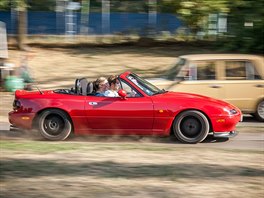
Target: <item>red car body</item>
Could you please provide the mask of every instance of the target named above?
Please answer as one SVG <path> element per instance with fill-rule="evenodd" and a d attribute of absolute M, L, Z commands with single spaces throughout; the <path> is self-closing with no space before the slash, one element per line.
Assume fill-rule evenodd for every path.
<path fill-rule="evenodd" d="M 151 94 L 133 79 L 138 77 L 138 83 L 141 79 L 137 76 L 129 71 L 119 75 L 119 81 L 127 85 L 137 93 L 139 97 L 126 97 L 126 93 L 120 97 L 99 97 L 87 94 L 83 95 L 62 91 L 51 90 L 45 91 L 37 91 L 31 92 L 23 90 L 17 90 L 15 93 L 14 110 L 9 113 L 9 120 L 12 126 L 23 129 L 31 129 L 35 126 L 41 130 L 43 129 L 40 123 L 42 119 L 41 115 L 46 111 L 55 110 L 55 112 L 50 113 L 48 117 L 43 116 L 43 119 L 51 120 L 57 111 L 62 112 L 69 120 L 71 127 L 70 131 L 77 135 L 91 134 L 110 135 L 149 135 L 168 136 L 173 132 L 182 142 L 195 143 L 202 141 L 206 137 L 208 133 L 213 132 L 215 136 L 224 136 L 229 137 L 235 134 L 235 129 L 236 125 L 241 119 L 242 115 L 239 109 L 232 105 L 223 101 L 199 95 L 183 93 L 160 91 L 159 93 Z M 195 125 L 191 125 L 191 121 L 200 122 L 199 120 L 207 120 L 209 129 L 203 137 L 198 139 L 188 133 L 187 140 L 177 136 L 177 129 L 184 132 L 184 127 L 191 130 Z M 47 139 L 56 140 L 61 140 L 66 138 L 53 138 L 46 137 Z M 64 116 L 60 116 L 59 123 L 63 123 Z M 48 120 L 45 125 L 53 126 Z M 189 112 L 187 116 L 179 116 L 184 114 L 184 112 Z M 202 124 L 199 124 L 200 129 L 204 128 Z M 199 115 L 192 115 L 193 112 Z M 56 122 L 52 122 L 55 126 Z M 64 122 L 63 126 L 67 126 Z M 203 119 L 200 119 L 201 115 Z"/>

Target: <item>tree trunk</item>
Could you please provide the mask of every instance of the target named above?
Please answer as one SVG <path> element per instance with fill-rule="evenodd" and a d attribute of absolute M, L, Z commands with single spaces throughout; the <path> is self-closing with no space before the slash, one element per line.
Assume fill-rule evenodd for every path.
<path fill-rule="evenodd" d="M 25 42 L 26 44 L 27 27 L 27 14 L 26 10 L 21 10 L 19 11 L 18 12 L 18 28 L 17 41 L 18 49 L 22 50 L 26 50 L 26 46 Z"/>

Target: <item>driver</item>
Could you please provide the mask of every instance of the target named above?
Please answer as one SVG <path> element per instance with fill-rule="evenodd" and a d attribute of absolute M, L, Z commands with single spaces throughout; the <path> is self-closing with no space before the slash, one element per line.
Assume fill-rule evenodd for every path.
<path fill-rule="evenodd" d="M 112 75 L 108 78 L 109 87 L 110 86 L 108 90 L 105 91 L 104 96 L 109 97 L 119 97 L 118 93 L 116 92 L 118 91 L 120 87 L 120 83 L 118 79 L 118 76 Z"/>

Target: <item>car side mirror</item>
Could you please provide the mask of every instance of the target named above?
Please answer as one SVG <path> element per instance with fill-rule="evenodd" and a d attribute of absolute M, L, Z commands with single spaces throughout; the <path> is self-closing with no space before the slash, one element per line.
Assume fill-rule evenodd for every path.
<path fill-rule="evenodd" d="M 121 88 L 118 92 L 118 94 L 122 99 L 126 99 L 127 95 L 126 91 L 122 89 Z"/>

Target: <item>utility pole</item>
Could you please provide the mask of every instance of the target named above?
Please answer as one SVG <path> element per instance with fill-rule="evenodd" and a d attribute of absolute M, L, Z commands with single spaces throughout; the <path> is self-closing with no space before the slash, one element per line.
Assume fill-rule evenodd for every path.
<path fill-rule="evenodd" d="M 157 19 L 157 0 L 148 0 L 149 8 L 148 12 L 148 16 L 149 26 L 151 27 L 155 27 L 156 29 Z"/>
<path fill-rule="evenodd" d="M 105 34 L 110 33 L 110 0 L 102 0 L 102 33 Z"/>
<path fill-rule="evenodd" d="M 80 30 L 81 34 L 88 34 L 89 32 L 89 21 L 90 5 L 90 0 L 82 0 L 81 9 L 81 25 Z"/>

